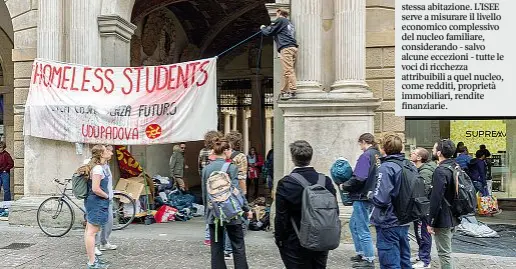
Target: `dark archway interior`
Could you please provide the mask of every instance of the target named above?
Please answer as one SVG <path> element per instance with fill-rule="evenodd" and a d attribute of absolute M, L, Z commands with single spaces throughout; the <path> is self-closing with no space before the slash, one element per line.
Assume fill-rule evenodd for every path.
<path fill-rule="evenodd" d="M 131 41 L 131 66 L 152 65 L 164 65 L 212 57 L 217 55 L 259 31 L 261 25 L 270 25 L 270 17 L 264 4 L 275 2 L 271 0 L 136 0 L 132 13 L 132 23 L 138 27 Z M 217 59 L 219 122 L 219 130 L 225 131 L 223 109 L 235 111 L 237 120 L 231 121 L 231 129 L 236 129 L 242 133 L 245 111 L 251 111 L 253 118 L 261 118 L 261 121 L 254 121 L 254 125 L 249 122 L 249 146 L 261 148 L 260 153 L 265 156 L 264 140 L 265 108 L 272 106 L 273 79 L 272 79 L 273 39 L 265 37 L 263 41 L 258 37 L 234 49 Z M 154 149 L 150 146 L 145 148 L 133 147 L 134 154 L 142 159 L 142 164 L 154 167 L 157 173 L 166 173 L 170 148 L 164 147 Z M 192 168 L 197 167 L 198 152 L 203 146 L 202 142 L 188 143 L 185 155 L 187 165 Z M 197 169 L 190 169 L 186 175 L 191 187 L 200 184 Z M 256 77 L 260 77 L 260 82 L 256 82 Z"/>

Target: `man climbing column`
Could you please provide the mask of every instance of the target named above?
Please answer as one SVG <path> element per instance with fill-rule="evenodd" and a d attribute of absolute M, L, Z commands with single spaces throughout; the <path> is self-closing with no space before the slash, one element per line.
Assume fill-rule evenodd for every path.
<path fill-rule="evenodd" d="M 294 68 L 296 60 L 298 48 L 297 42 L 294 36 L 295 34 L 295 26 L 287 19 L 289 12 L 279 9 L 277 11 L 277 19 L 269 26 L 261 25 L 261 32 L 266 36 L 273 36 L 274 40 L 275 40 L 282 64 L 283 76 L 281 90 L 281 99 L 286 100 L 295 97 L 297 88 L 296 84 L 297 84 L 295 69 Z"/>

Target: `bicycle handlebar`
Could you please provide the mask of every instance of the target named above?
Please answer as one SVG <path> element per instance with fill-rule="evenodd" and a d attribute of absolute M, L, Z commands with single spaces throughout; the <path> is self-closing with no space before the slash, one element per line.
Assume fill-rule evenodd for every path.
<path fill-rule="evenodd" d="M 61 182 L 58 178 L 54 178 L 54 182 L 55 182 L 60 185 L 65 185 L 69 183 L 72 179 L 64 179 L 64 182 Z"/>

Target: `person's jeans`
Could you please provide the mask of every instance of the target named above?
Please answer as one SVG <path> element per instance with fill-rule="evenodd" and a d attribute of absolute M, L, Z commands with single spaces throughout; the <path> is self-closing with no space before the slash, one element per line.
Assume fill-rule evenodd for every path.
<path fill-rule="evenodd" d="M 370 215 L 372 210 L 372 206 L 370 202 L 364 201 L 353 201 L 353 211 L 350 220 L 350 227 L 351 233 L 355 248 L 356 253 L 364 257 L 368 261 L 372 261 L 375 259 L 374 252 L 373 242 L 371 237 L 371 233 L 369 227 Z"/>
<path fill-rule="evenodd" d="M 422 220 L 414 222 L 414 229 L 416 238 L 419 248 L 418 256 L 420 260 L 424 262 L 425 265 L 429 265 L 431 261 L 431 254 L 432 238 L 430 234 L 427 229 L 427 222 L 424 218 Z"/>
<path fill-rule="evenodd" d="M 227 269 L 225 262 L 224 255 L 224 240 L 222 240 L 224 235 L 224 230 L 226 230 L 232 246 L 233 252 L 234 268 L 243 269 L 249 269 L 246 257 L 245 244 L 244 240 L 244 236 L 241 224 L 236 225 L 226 224 L 222 227 L 215 227 L 215 224 L 210 224 L 211 249 L 211 269 Z M 220 240 L 215 240 L 216 237 Z"/>
<path fill-rule="evenodd" d="M 409 225 L 404 226 L 399 226 L 387 228 L 376 227 L 377 235 L 377 245 L 380 267 L 382 269 L 412 269 L 412 265 L 410 261 L 410 248 L 408 236 Z"/>
<path fill-rule="evenodd" d="M 0 181 L 0 187 L 3 187 L 4 193 L 4 201 L 11 201 L 10 181 L 10 176 L 9 172 L 1 172 L 0 175 L 1 180 Z"/>
<path fill-rule="evenodd" d="M 210 233 L 209 226 L 210 225 L 206 224 L 205 231 L 205 240 L 210 240 Z"/>
<path fill-rule="evenodd" d="M 452 240 L 453 234 L 456 230 L 453 228 L 434 228 L 435 232 L 435 240 L 436 246 L 442 269 L 454 269 L 453 261 L 451 256 L 452 252 Z"/>
<path fill-rule="evenodd" d="M 100 244 L 105 245 L 109 242 L 109 238 L 112 231 L 113 225 L 113 202 L 111 201 L 108 208 L 108 220 L 106 224 L 101 227 L 101 231 L 96 234 L 96 240 L 95 244 L 98 245 Z"/>
<path fill-rule="evenodd" d="M 481 182 L 477 181 L 472 181 L 473 184 L 476 190 L 476 191 L 480 192 L 482 196 L 488 196 L 489 194 L 489 192 L 487 186 L 484 186 Z"/>

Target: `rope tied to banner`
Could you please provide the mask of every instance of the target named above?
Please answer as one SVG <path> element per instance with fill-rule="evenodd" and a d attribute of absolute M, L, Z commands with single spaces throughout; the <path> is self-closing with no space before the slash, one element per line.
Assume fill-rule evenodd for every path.
<path fill-rule="evenodd" d="M 258 35 L 260 35 L 260 40 L 259 49 L 257 57 L 257 62 L 255 78 L 257 84 L 259 78 L 261 66 L 261 61 L 263 49 L 264 36 L 260 30 L 252 35 L 229 48 L 215 56 L 217 58 L 224 55 L 229 52 L 241 45 L 249 41 Z M 264 132 L 261 132 L 261 139 L 264 143 L 265 141 L 265 136 Z M 263 119 L 264 118 L 260 117 L 260 123 L 263 127 L 264 124 Z M 265 97 L 260 94 L 261 98 Z"/>
<path fill-rule="evenodd" d="M 256 36 L 262 33 L 259 31 L 245 39 L 231 47 L 227 49 L 221 53 L 216 56 L 217 58 L 227 53 L 241 45 L 247 42 Z M 263 40 L 263 36 L 262 34 L 262 38 Z"/>

